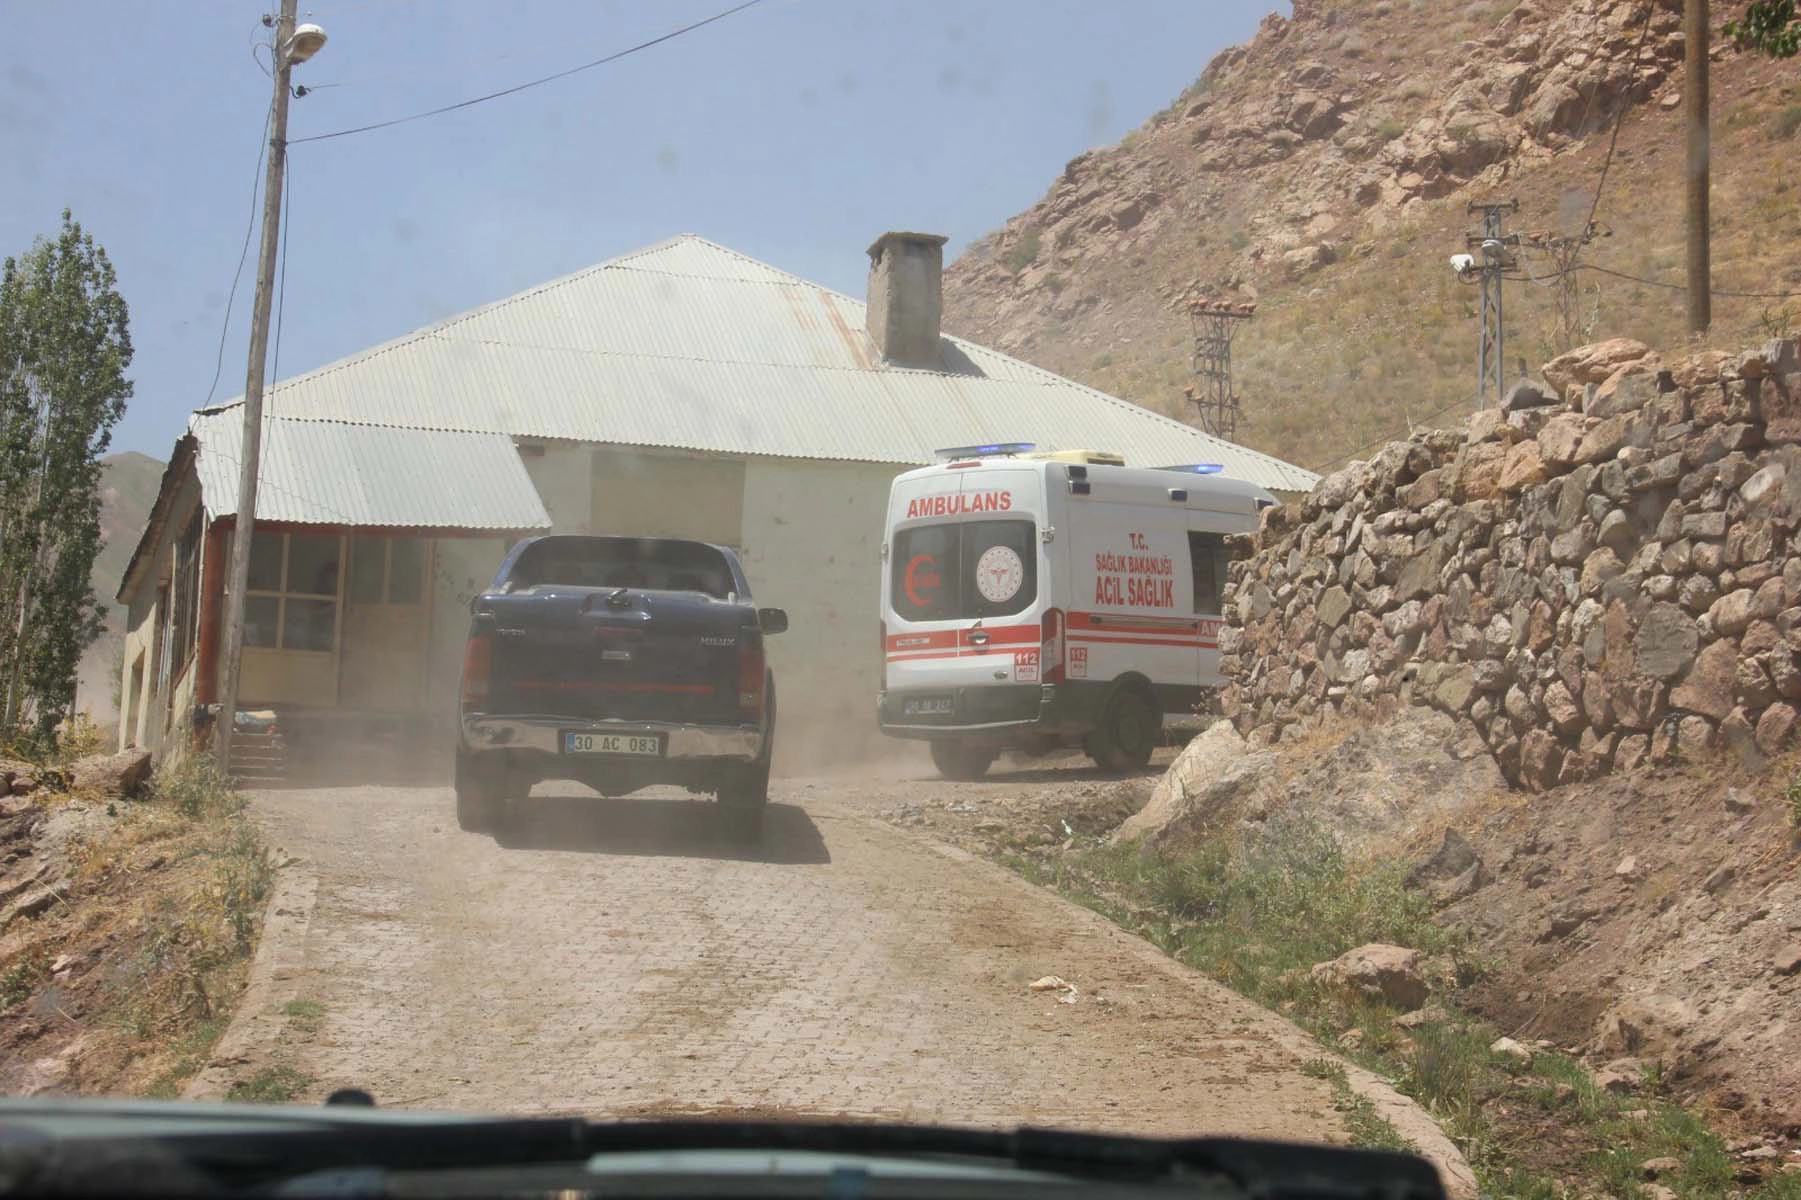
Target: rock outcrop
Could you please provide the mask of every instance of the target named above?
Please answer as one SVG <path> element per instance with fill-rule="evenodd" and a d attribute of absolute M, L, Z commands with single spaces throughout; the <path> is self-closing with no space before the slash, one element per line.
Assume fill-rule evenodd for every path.
<path fill-rule="evenodd" d="M 1444 713 L 1411 707 L 1370 726 L 1338 731 L 1304 756 L 1284 755 L 1250 744 L 1229 722 L 1218 722 L 1189 744 L 1158 783 L 1145 807 L 1127 820 L 1112 834 L 1115 842 L 1139 841 L 1149 851 L 1181 850 L 1226 827 L 1260 825 L 1280 811 L 1291 811 L 1321 824 L 1344 846 L 1367 844 L 1401 832 L 1424 818 L 1447 815 L 1506 786 L 1481 740 Z M 1432 889 L 1448 900 L 1480 885 L 1478 874 Z"/>
<path fill-rule="evenodd" d="M 1418 950 L 1381 943 L 1371 943 L 1348 951 L 1336 959 L 1312 967 L 1311 977 L 1322 986 L 1359 992 L 1373 999 L 1379 999 L 1403 1010 L 1414 1010 L 1425 1002 L 1429 994 L 1429 988 L 1421 967 L 1422 954 Z"/>
<path fill-rule="evenodd" d="M 124 798 L 133 794 L 148 780 L 153 765 L 149 750 L 131 747 L 112 754 L 99 754 L 80 759 L 69 769 L 71 790 L 108 799 Z"/>

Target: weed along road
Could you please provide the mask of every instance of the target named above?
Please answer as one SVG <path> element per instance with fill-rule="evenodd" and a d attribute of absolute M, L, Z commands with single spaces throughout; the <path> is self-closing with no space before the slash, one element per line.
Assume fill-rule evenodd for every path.
<path fill-rule="evenodd" d="M 458 831 L 448 789 L 380 786 L 256 793 L 252 811 L 287 861 L 247 1002 L 197 1089 L 202 1095 L 258 1079 L 285 1078 L 298 1099 L 315 1100 L 338 1086 L 365 1087 L 383 1105 L 631 1116 L 691 1112 L 793 1112 L 1013 1125 L 1031 1123 L 1159 1133 L 1213 1132 L 1345 1141 L 1331 1084 L 1300 1068 L 1322 1052 L 1289 1024 L 1171 962 L 1146 943 L 990 864 L 881 822 L 872 813 L 910 793 L 910 783 L 777 782 L 761 848 L 724 841 L 711 806 L 672 794 L 599 802 L 576 788 L 539 787 L 526 818 L 498 838 Z M 1404 1131 L 1422 1115 L 1388 1092 L 1376 1099 Z M 1075 990 L 1032 989 L 1053 974 Z"/>

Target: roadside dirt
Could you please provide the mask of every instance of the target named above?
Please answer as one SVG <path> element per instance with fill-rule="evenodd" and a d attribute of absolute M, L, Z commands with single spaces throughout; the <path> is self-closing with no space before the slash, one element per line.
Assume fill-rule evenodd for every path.
<path fill-rule="evenodd" d="M 244 984 L 257 927 L 260 883 L 270 870 L 240 817 L 228 810 L 182 815 L 162 800 L 99 802 L 44 791 L 0 799 L 0 1095 L 171 1095 L 203 1062 Z"/>
<path fill-rule="evenodd" d="M 874 776 L 778 782 L 764 846 L 753 853 L 719 838 L 713 806 L 671 794 L 602 802 L 575 788 L 539 787 L 528 816 L 499 840 L 458 831 L 445 789 L 374 787 L 259 793 L 252 809 L 272 841 L 317 883 L 309 911 L 283 933 L 272 922 L 241 1017 L 191 1094 L 213 1095 L 278 1068 L 297 1073 L 301 1100 L 357 1085 L 388 1106 L 605 1115 L 754 1112 L 998 1125 L 1033 1124 L 1153 1133 L 1226 1133 L 1341 1141 L 1347 1137 L 1329 1085 L 1299 1070 L 1320 1049 L 1286 1022 L 1176 964 L 1140 940 L 977 857 L 889 826 L 877 813 L 955 804 L 954 792 L 1093 800 L 1097 822 L 1122 785 L 1037 766 L 973 786 L 943 784 L 902 763 Z M 1418 1111 L 1389 1092 L 1386 1113 L 1443 1140 Z M 1032 990 L 1048 974 L 1069 981 L 1074 992 Z"/>
<path fill-rule="evenodd" d="M 1458 824 L 1481 861 L 1476 890 L 1443 910 L 1440 919 L 1465 926 L 1500 968 L 1471 989 L 1464 1002 L 1518 1038 L 1548 1038 L 1601 1062 L 1628 1057 L 1659 1068 L 1665 1084 L 1732 1132 L 1801 1138 L 1801 1019 L 1801 832 L 1789 824 L 1786 783 L 1795 773 L 1793 761 L 1756 773 L 1716 762 L 1632 773 L 1513 800 Z"/>

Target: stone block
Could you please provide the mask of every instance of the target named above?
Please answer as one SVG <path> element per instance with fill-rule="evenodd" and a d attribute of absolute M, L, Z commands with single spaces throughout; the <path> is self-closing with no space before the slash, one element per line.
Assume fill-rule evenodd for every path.
<path fill-rule="evenodd" d="M 1722 640 L 1711 643 L 1697 655 L 1691 667 L 1678 686 L 1671 691 L 1670 702 L 1673 707 L 1708 716 L 1721 721 L 1732 711 L 1737 661 L 1737 648 L 1731 641 Z"/>

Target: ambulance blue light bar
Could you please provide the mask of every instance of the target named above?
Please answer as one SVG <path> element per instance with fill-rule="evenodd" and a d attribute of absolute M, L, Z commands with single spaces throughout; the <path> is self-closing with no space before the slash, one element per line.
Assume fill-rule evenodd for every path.
<path fill-rule="evenodd" d="M 935 451 L 938 456 L 945 459 L 989 457 L 1027 453 L 1036 449 L 1035 444 L 1023 442 L 1011 442 L 942 448 Z"/>
<path fill-rule="evenodd" d="M 1224 469 L 1223 464 L 1213 463 L 1198 463 L 1166 466 L 1158 469 L 1204 475 L 1221 473 Z"/>

